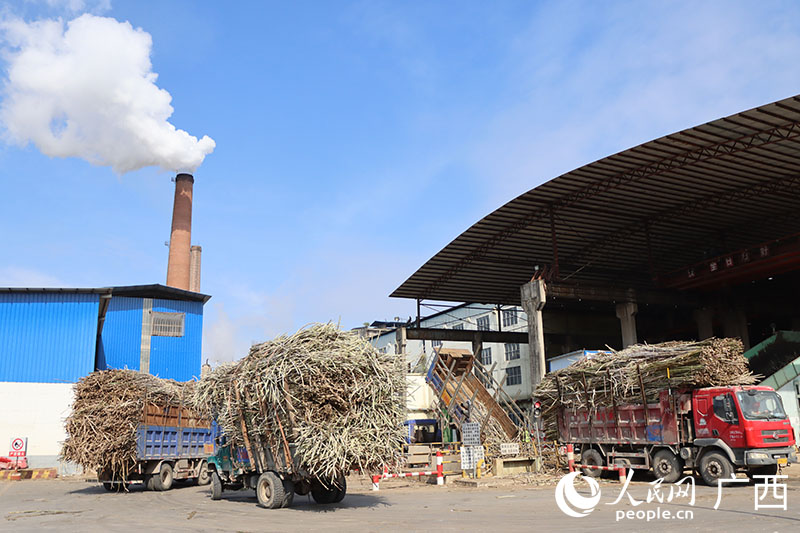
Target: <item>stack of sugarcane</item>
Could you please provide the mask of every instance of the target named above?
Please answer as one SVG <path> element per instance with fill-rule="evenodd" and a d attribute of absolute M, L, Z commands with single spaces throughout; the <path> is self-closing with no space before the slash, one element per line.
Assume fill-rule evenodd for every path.
<path fill-rule="evenodd" d="M 61 451 L 62 458 L 90 470 L 113 472 L 114 476 L 122 480 L 126 480 L 137 459 L 136 429 L 144 421 L 146 404 L 164 407 L 171 406 L 180 407 L 192 402 L 194 382 L 182 383 L 158 378 L 149 374 L 131 370 L 95 371 L 82 379 L 74 386 L 75 396 L 72 410 L 65 423 L 67 436 Z"/>
<path fill-rule="evenodd" d="M 256 463 L 273 461 L 277 464 L 305 475 L 334 480 L 354 467 L 367 472 L 398 461 L 403 435 L 403 395 L 405 384 L 403 369 L 397 357 L 380 353 L 365 340 L 332 324 L 317 324 L 303 329 L 291 336 L 283 336 L 252 347 L 248 355 L 237 363 L 220 367 L 201 380 L 196 392 L 196 405 L 204 412 L 215 418 L 234 445 L 245 447 Z"/>
<path fill-rule="evenodd" d="M 754 384 L 760 377 L 752 374 L 744 357 L 742 343 L 737 339 L 711 339 L 695 342 L 675 341 L 652 345 L 633 345 L 621 351 L 598 355 L 590 359 L 583 359 L 565 368 L 546 375 L 533 394 L 542 404 L 544 425 L 548 439 L 557 438 L 556 414 L 562 405 L 577 409 L 586 408 L 611 407 L 614 400 L 617 404 L 642 402 L 642 385 L 648 402 L 655 402 L 660 391 L 669 387 L 676 389 L 680 388 Z"/>

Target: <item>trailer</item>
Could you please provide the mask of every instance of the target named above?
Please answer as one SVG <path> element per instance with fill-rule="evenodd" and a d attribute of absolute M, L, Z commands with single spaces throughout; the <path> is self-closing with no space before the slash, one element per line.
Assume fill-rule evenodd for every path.
<path fill-rule="evenodd" d="M 133 482 L 141 483 L 149 490 L 166 491 L 172 488 L 174 481 L 186 481 L 206 486 L 210 481 L 207 459 L 208 455 L 214 452 L 214 437 L 217 430 L 215 424 L 206 419 L 200 417 L 187 408 L 172 406 L 165 407 L 148 403 L 145 407 L 141 423 L 136 429 L 137 449 L 137 461 L 127 473 L 104 470 L 98 472 L 98 481 L 102 483 L 105 489 L 111 491 L 126 489 Z"/>
<path fill-rule="evenodd" d="M 797 462 L 794 433 L 779 396 L 772 388 L 761 386 L 728 386 L 678 390 L 668 389 L 659 391 L 657 403 L 646 403 L 642 392 L 643 401 L 639 403 L 618 404 L 612 399 L 611 406 L 599 406 L 592 409 L 577 409 L 562 405 L 557 412 L 559 440 L 580 450 L 583 475 L 594 477 L 601 475 L 604 468 L 644 470 L 652 469 L 656 476 L 670 483 L 677 481 L 686 469 L 697 471 L 706 484 L 715 486 L 719 480 L 730 478 L 737 471 L 742 471 L 752 478 L 757 475 L 774 475 L 780 467 Z"/>

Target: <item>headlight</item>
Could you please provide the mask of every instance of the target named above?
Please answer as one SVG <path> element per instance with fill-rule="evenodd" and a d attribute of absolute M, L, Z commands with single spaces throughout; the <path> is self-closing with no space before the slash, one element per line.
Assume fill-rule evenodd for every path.
<path fill-rule="evenodd" d="M 749 452 L 747 456 L 751 459 L 767 459 L 769 458 L 768 454 L 760 452 Z"/>

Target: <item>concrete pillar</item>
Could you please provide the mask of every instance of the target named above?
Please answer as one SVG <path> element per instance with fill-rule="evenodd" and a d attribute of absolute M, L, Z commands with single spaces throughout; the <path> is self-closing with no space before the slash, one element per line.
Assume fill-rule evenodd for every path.
<path fill-rule="evenodd" d="M 406 354 L 407 338 L 406 327 L 400 327 L 396 329 L 396 339 L 395 348 L 396 354 Z"/>
<path fill-rule="evenodd" d="M 546 370 L 542 310 L 546 302 L 546 288 L 543 280 L 534 280 L 521 286 L 521 300 L 522 306 L 527 316 L 531 380 L 531 390 L 534 391 L 537 385 L 541 382 Z"/>
<path fill-rule="evenodd" d="M 634 302 L 625 302 L 617 304 L 616 309 L 616 315 L 620 321 L 622 333 L 623 348 L 624 348 L 637 343 L 636 321 L 635 316 L 638 310 L 638 305 Z"/>
<path fill-rule="evenodd" d="M 727 309 L 723 314 L 723 333 L 725 337 L 735 337 L 741 339 L 745 350 L 750 349 L 749 333 L 747 325 L 746 313 L 742 307 Z"/>
<path fill-rule="evenodd" d="M 483 341 L 479 333 L 473 340 L 472 344 L 472 348 L 473 354 L 476 360 L 480 361 L 481 352 L 483 347 Z"/>
<path fill-rule="evenodd" d="M 713 328 L 714 309 L 705 307 L 694 311 L 694 317 L 698 330 L 698 340 L 708 339 L 714 335 Z"/>

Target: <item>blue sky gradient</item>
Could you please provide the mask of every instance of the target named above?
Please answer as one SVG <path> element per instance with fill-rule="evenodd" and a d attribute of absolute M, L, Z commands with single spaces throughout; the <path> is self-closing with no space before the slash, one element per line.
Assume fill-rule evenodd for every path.
<path fill-rule="evenodd" d="M 345 327 L 414 313 L 414 302 L 388 299 L 388 294 L 459 233 L 508 200 L 561 173 L 610 154 L 666 134 L 800 92 L 800 5 L 793 2 L 338 2 L 43 1 L 9 1 L 0 12 L 2 18 L 70 20 L 85 12 L 128 22 L 152 36 L 152 62 L 158 86 L 172 94 L 172 124 L 196 136 L 210 135 L 217 146 L 195 173 L 193 243 L 203 246 L 203 291 L 214 296 L 206 308 L 204 356 L 214 362 L 242 357 L 250 344 L 316 321 L 339 321 Z M 124 174 L 74 158 L 48 158 L 31 145 L 21 147 L 6 138 L 0 149 L 0 187 L 4 201 L 0 216 L 0 286 L 100 286 L 165 282 L 174 174 L 152 167 Z"/>

